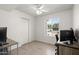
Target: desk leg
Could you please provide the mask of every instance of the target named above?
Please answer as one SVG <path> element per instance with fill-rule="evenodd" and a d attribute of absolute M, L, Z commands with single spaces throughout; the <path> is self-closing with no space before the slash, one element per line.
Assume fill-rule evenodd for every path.
<path fill-rule="evenodd" d="M 55 46 L 57 47 L 56 51 L 56 55 L 59 55 L 59 46 Z"/>
<path fill-rule="evenodd" d="M 57 46 L 57 55 L 59 55 L 59 46 Z"/>
<path fill-rule="evenodd" d="M 10 47 L 10 56 L 11 54 L 11 45 Z"/>
<path fill-rule="evenodd" d="M 17 56 L 18 54 L 18 42 L 17 44 Z"/>

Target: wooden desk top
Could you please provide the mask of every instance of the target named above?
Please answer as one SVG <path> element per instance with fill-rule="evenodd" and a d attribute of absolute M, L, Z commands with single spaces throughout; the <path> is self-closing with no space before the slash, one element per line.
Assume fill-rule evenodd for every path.
<path fill-rule="evenodd" d="M 68 44 L 60 43 L 56 43 L 55 46 L 62 46 L 71 48 L 75 49 L 79 49 L 79 43 L 75 42 L 72 44 Z"/>
<path fill-rule="evenodd" d="M 19 43 L 15 41 L 10 39 L 9 40 L 8 38 L 6 43 L 8 43 L 8 44 L 1 46 L 0 47 L 1 48 L 8 47 Z"/>

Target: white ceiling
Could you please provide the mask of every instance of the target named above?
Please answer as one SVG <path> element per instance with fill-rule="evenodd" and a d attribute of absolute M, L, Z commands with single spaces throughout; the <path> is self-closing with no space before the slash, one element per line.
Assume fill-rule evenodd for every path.
<path fill-rule="evenodd" d="M 16 9 L 23 12 L 33 16 L 39 16 L 35 13 L 37 12 L 31 7 L 35 7 L 35 5 L 33 4 L 0 4 L 0 9 L 4 9 L 5 10 L 10 11 L 14 9 Z M 44 7 L 43 9 L 48 11 L 49 12 L 45 12 L 40 15 L 44 15 L 56 12 L 61 11 L 63 10 L 72 8 L 74 6 L 71 4 L 44 4 L 43 3 Z"/>

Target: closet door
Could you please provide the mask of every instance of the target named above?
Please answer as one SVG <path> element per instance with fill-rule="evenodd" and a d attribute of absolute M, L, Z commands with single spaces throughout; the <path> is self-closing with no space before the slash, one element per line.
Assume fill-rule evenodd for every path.
<path fill-rule="evenodd" d="M 29 27 L 29 21 L 27 20 L 21 20 L 23 21 L 21 27 L 21 36 L 22 40 L 21 38 L 22 42 L 21 43 L 23 44 L 28 43 L 29 37 L 29 29 L 28 31 Z"/>

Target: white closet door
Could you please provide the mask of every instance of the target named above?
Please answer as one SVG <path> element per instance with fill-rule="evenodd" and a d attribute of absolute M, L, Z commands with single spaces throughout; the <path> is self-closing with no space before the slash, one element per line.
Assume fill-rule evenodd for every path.
<path fill-rule="evenodd" d="M 14 40 L 20 44 L 18 45 L 20 45 L 24 44 L 28 42 L 28 35 L 29 37 L 28 33 L 29 33 L 28 29 L 28 25 L 29 23 L 27 22 L 30 22 L 26 19 L 19 18 L 16 16 L 12 15 L 8 17 L 12 18 L 10 20 L 9 18 L 8 25 L 8 37 Z M 14 18 L 12 17 L 14 16 Z"/>
<path fill-rule="evenodd" d="M 29 24 L 28 20 L 23 20 L 22 19 L 23 23 L 21 26 L 21 32 L 22 42 L 20 43 L 24 44 L 28 42 L 29 38 L 29 34 L 28 27 L 28 22 Z"/>

